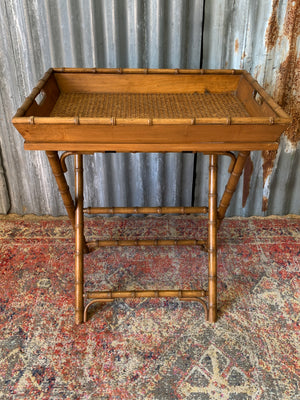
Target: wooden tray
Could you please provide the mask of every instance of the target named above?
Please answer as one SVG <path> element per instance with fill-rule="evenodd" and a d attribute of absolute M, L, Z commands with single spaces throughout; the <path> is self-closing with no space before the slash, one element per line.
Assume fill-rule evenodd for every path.
<path fill-rule="evenodd" d="M 14 125 L 25 139 L 25 149 L 39 150 L 102 151 L 146 152 L 155 151 L 215 151 L 277 149 L 279 137 L 291 121 L 289 117 L 272 99 L 246 71 L 236 70 L 155 70 L 133 69 L 63 69 L 49 69 L 13 118 Z"/>

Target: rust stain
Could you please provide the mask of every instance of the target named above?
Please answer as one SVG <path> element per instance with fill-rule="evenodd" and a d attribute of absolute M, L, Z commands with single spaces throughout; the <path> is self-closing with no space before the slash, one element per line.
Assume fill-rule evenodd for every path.
<path fill-rule="evenodd" d="M 235 40 L 235 52 L 238 52 L 239 48 L 239 42 L 237 37 Z"/>
<path fill-rule="evenodd" d="M 268 177 L 271 173 L 273 168 L 275 158 L 276 158 L 277 151 L 275 150 L 264 150 L 266 151 L 262 151 L 262 156 L 264 161 L 262 166 L 263 168 L 263 183 L 265 186 L 266 181 Z"/>
<path fill-rule="evenodd" d="M 277 15 L 279 3 L 279 0 L 273 0 L 272 5 L 272 13 L 270 19 L 269 17 L 268 25 L 265 36 L 265 43 L 267 50 L 268 51 L 273 50 L 272 49 L 275 45 L 278 39 L 279 35 L 279 28 Z"/>
<path fill-rule="evenodd" d="M 261 72 L 262 65 L 258 65 L 255 72 L 254 77 L 257 81 L 258 79 L 258 78 Z"/>
<path fill-rule="evenodd" d="M 281 33 L 278 21 L 278 17 L 279 0 L 273 0 L 272 5 L 272 13 L 269 19 L 265 37 L 265 43 L 268 53 L 276 45 L 278 51 L 282 51 L 281 46 L 287 43 L 288 49 L 287 56 L 281 63 L 277 73 L 273 96 L 275 101 L 292 117 L 292 123 L 284 133 L 287 137 L 292 145 L 296 146 L 300 139 L 300 57 L 297 51 L 297 44 L 299 47 L 300 23 L 300 9 L 299 0 L 287 0 L 286 10 Z M 268 207 L 268 198 L 265 193 L 268 193 L 267 180 L 272 172 L 276 155 L 276 151 L 262 151 L 263 165 L 263 183 L 265 191 L 262 201 L 262 211 L 266 211 Z M 264 89 L 268 89 L 267 82 Z M 260 68 L 257 69 L 258 76 Z"/>
<path fill-rule="evenodd" d="M 295 30 L 295 28 L 299 35 L 299 25 L 295 19 L 298 13 L 298 19 L 299 17 L 299 0 L 288 0 L 287 9 L 285 17 L 284 26 L 284 34 L 289 37 L 293 35 L 293 33 Z"/>
<path fill-rule="evenodd" d="M 268 198 L 264 196 L 263 197 L 262 206 L 262 210 L 263 212 L 267 211 L 268 207 Z"/>
<path fill-rule="evenodd" d="M 272 172 L 273 167 L 277 152 L 276 150 L 264 150 L 266 151 L 262 151 L 262 157 L 264 161 L 262 166 L 263 170 L 263 184 L 265 187 L 266 181 L 267 179 Z M 262 211 L 266 211 L 268 207 L 268 198 L 264 196 L 263 199 L 262 207 Z"/>
<path fill-rule="evenodd" d="M 274 96 L 275 101 L 293 118 L 291 126 L 286 130 L 285 134 L 292 144 L 296 145 L 300 138 L 300 57 L 297 51 L 297 41 L 300 34 L 300 8 L 296 1 L 289 0 L 287 6 L 284 24 L 284 35 L 289 39 L 289 51 L 287 56 L 280 66 Z"/>
<path fill-rule="evenodd" d="M 244 171 L 243 191 L 242 203 L 242 207 L 244 208 L 249 195 L 250 189 L 250 184 L 251 178 L 253 171 L 253 163 L 250 156 L 249 156 L 245 164 Z"/>

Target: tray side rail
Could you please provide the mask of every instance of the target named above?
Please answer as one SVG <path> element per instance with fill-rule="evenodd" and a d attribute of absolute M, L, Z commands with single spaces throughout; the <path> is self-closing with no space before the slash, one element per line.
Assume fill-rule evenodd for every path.
<path fill-rule="evenodd" d="M 32 123 L 31 119 L 26 117 L 45 117 L 49 116 L 60 95 L 60 91 L 53 73 L 53 69 L 51 67 L 39 81 L 30 94 L 25 100 L 22 105 L 17 111 L 13 118 L 12 123 L 19 123 L 21 122 L 26 123 L 26 119 L 28 123 Z"/>
<path fill-rule="evenodd" d="M 289 115 L 277 104 L 275 102 L 272 98 L 258 83 L 247 71 L 243 71 L 239 84 L 237 88 L 236 94 L 238 98 L 243 104 L 248 112 L 253 118 L 262 117 L 269 117 L 270 121 L 277 124 L 287 124 L 291 123 L 291 119 Z"/>

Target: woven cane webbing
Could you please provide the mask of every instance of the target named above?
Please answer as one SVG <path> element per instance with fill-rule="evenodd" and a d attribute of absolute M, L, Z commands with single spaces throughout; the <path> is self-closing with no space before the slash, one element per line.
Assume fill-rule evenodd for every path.
<path fill-rule="evenodd" d="M 71 117 L 75 116 L 84 117 L 101 117 L 132 118 L 169 118 L 173 119 L 180 118 L 228 117 L 247 117 L 249 115 L 244 107 L 237 97 L 233 94 L 227 93 L 217 93 L 157 94 L 99 93 L 62 93 L 59 98 L 52 111 L 50 116 L 57 117 Z"/>

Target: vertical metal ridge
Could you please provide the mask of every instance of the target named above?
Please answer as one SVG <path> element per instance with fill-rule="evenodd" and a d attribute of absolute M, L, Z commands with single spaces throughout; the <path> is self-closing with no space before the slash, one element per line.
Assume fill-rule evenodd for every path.
<path fill-rule="evenodd" d="M 48 30 L 48 34 L 50 45 L 51 57 L 51 61 L 53 64 L 53 66 L 57 66 L 64 65 L 64 60 L 61 43 L 62 43 L 62 37 L 63 33 L 60 27 L 62 25 L 56 23 L 60 21 L 59 12 L 59 7 L 57 3 L 57 0 L 53 0 L 51 3 L 46 1 L 45 4 L 45 16 L 47 24 Z M 43 36 L 45 35 L 40 35 Z"/>
<path fill-rule="evenodd" d="M 164 30 L 164 7 L 165 1 L 152 0 L 154 1 L 144 3 L 148 6 L 145 7 L 145 18 L 148 22 L 148 24 L 145 24 L 145 39 L 146 59 L 145 57 L 146 65 L 150 68 L 159 68 L 163 66 L 164 62 L 163 42 L 167 40 Z"/>
<path fill-rule="evenodd" d="M 67 11 L 69 18 L 68 17 L 70 47 L 72 52 L 71 56 L 72 58 L 72 64 L 80 67 L 84 67 L 83 51 L 85 44 L 83 40 L 82 33 L 85 29 L 79 29 L 79 27 L 84 26 L 82 23 L 81 9 L 80 6 L 81 0 L 67 0 Z"/>

